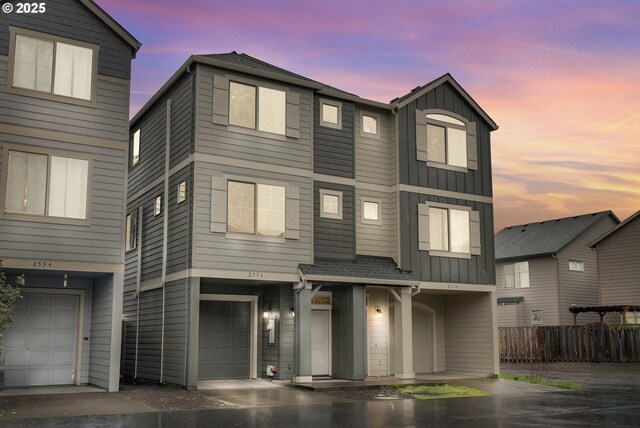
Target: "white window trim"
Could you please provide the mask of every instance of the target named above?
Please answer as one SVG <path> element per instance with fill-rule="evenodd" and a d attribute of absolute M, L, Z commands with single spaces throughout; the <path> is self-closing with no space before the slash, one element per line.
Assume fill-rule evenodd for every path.
<path fill-rule="evenodd" d="M 137 230 L 138 210 L 134 209 L 128 212 L 125 218 L 125 252 L 134 251 L 137 247 L 137 238 L 138 232 Z"/>
<path fill-rule="evenodd" d="M 502 266 L 502 284 L 504 289 L 514 290 L 517 289 L 523 289 L 530 288 L 531 284 L 530 283 L 530 265 L 528 261 L 521 261 L 517 262 L 507 263 Z M 519 280 L 519 276 L 515 275 L 515 264 L 526 263 L 527 265 L 527 286 L 522 286 Z M 512 267 L 514 272 L 514 287 L 507 287 L 505 268 Z"/>
<path fill-rule="evenodd" d="M 377 113 L 374 113 L 366 111 L 361 111 L 359 116 L 360 118 L 360 136 L 366 138 L 380 139 L 381 134 L 381 115 Z M 377 123 L 376 129 L 377 133 L 369 133 L 364 131 L 364 116 L 368 116 L 376 119 Z"/>
<path fill-rule="evenodd" d="M 319 98 L 319 122 L 320 126 L 329 128 L 338 129 L 342 129 L 342 103 L 338 101 L 331 100 L 323 98 Z M 322 109 L 323 104 L 331 105 L 332 106 L 337 107 L 338 111 L 337 116 L 338 122 L 337 124 L 329 122 L 325 122 L 323 119 L 323 107 Z"/>
<path fill-rule="evenodd" d="M 325 189 L 320 189 L 319 192 L 320 196 L 319 203 L 320 218 L 324 218 L 342 220 L 343 218 L 343 192 L 335 190 Z M 329 195 L 338 197 L 338 214 L 328 213 L 323 211 L 323 201 L 324 195 Z"/>
<path fill-rule="evenodd" d="M 378 225 L 382 225 L 382 200 L 377 198 L 373 198 L 365 196 L 361 196 L 361 201 L 360 205 L 361 211 L 361 224 Z M 365 219 L 364 214 L 365 213 L 364 206 L 365 202 L 374 203 L 378 204 L 378 220 Z"/>
<path fill-rule="evenodd" d="M 134 167 L 140 163 L 140 159 L 141 137 L 141 130 L 139 127 L 134 133 L 132 137 L 131 146 L 130 167 Z M 137 152 L 138 157 L 137 160 L 135 159 L 136 145 L 137 140 Z"/>
<path fill-rule="evenodd" d="M 7 144 L 3 144 L 1 165 L 2 169 L 2 181 L 0 181 L 0 218 L 33 222 L 60 224 L 91 226 L 93 193 L 93 178 L 94 156 L 83 153 L 60 150 L 37 146 Z M 7 192 L 9 152 L 11 151 L 25 152 L 44 155 L 50 157 L 55 156 L 88 161 L 87 175 L 86 214 L 86 219 L 79 219 L 63 217 L 57 217 L 45 215 L 5 212 Z M 47 187 L 46 198 L 49 194 L 49 190 Z"/>
<path fill-rule="evenodd" d="M 159 195 L 154 198 L 154 217 L 158 216 L 158 215 L 162 214 L 162 195 Z"/>
<path fill-rule="evenodd" d="M 254 87 L 256 91 L 255 100 L 255 127 L 252 128 L 230 123 L 227 125 L 235 131 L 238 131 L 252 135 L 268 136 L 275 139 L 282 140 L 287 140 L 287 104 L 289 97 L 289 89 L 283 86 L 275 85 L 269 83 L 248 79 L 233 75 L 229 75 L 228 78 L 228 108 L 231 109 L 231 91 L 230 86 L 232 82 L 248 86 Z M 259 87 L 280 91 L 285 93 L 285 130 L 284 134 L 276 133 L 259 129 Z"/>
<path fill-rule="evenodd" d="M 462 253 L 449 251 L 437 250 L 429 249 L 429 255 L 434 256 L 456 258 L 460 258 L 471 259 L 471 253 Z M 448 204 L 439 203 L 431 202 L 426 202 L 427 207 L 446 209 L 447 211 L 451 210 L 468 211 L 469 213 L 472 211 L 471 207 Z M 447 219 L 449 222 L 450 218 L 448 213 Z M 448 236 L 449 244 L 450 248 L 450 236 Z M 427 225 L 428 228 L 430 225 Z M 471 233 L 471 230 L 468 232 Z M 450 223 L 449 228 L 450 230 Z M 471 241 L 471 235 L 470 238 Z"/>
<path fill-rule="evenodd" d="M 179 204 L 185 201 L 186 199 L 187 188 L 186 187 L 186 180 L 182 180 L 178 185 L 177 192 L 177 204 Z M 184 192 L 181 191 L 184 186 Z M 185 194 L 180 194 L 183 193 Z"/>
<path fill-rule="evenodd" d="M 100 46 L 93 44 L 67 38 L 25 29 L 23 28 L 10 26 L 9 53 L 9 64 L 7 76 L 7 92 L 28 96 L 92 107 L 97 105 L 96 98 L 99 54 Z M 91 49 L 93 51 L 92 60 L 91 85 L 91 94 L 89 100 L 53 93 L 55 82 L 53 74 L 56 66 L 56 51 L 55 46 L 52 63 L 52 73 L 51 92 L 41 91 L 34 89 L 15 87 L 12 86 L 15 64 L 15 53 L 16 35 L 47 41 L 55 44 L 60 43 Z"/>

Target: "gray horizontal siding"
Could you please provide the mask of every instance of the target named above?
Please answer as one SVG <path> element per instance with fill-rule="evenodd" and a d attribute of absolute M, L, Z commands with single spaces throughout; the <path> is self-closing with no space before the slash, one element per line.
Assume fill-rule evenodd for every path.
<path fill-rule="evenodd" d="M 400 205 L 399 209 L 400 217 L 401 239 L 400 244 L 402 269 L 410 270 L 423 281 L 481 284 L 495 284 L 494 249 L 493 220 L 493 205 L 477 202 L 404 192 L 400 192 Z M 418 204 L 428 201 L 470 207 L 473 211 L 478 211 L 480 215 L 480 240 L 482 251 L 480 256 L 471 255 L 471 259 L 462 259 L 447 257 L 430 256 L 428 251 L 418 251 Z"/>
<path fill-rule="evenodd" d="M 179 272 L 188 268 L 191 247 L 190 242 L 191 224 L 192 185 L 191 164 L 169 178 L 169 193 L 168 197 L 169 207 L 169 223 L 168 238 L 167 273 Z M 177 201 L 178 186 L 181 181 L 186 181 L 186 200 L 178 205 Z"/>
<path fill-rule="evenodd" d="M 105 263 L 123 263 L 122 249 L 123 223 L 122 209 L 124 202 L 124 151 L 65 143 L 49 140 L 43 140 L 7 134 L 0 134 L 0 153 L 2 148 L 2 142 L 16 144 L 25 144 L 91 154 L 95 156 L 93 167 L 94 174 L 92 179 L 93 195 L 90 202 L 91 226 L 66 225 L 14 220 L 0 220 L 0 258 L 23 258 L 31 260 L 51 260 Z M 0 169 L 2 160 L 0 154 Z"/>
<path fill-rule="evenodd" d="M 188 157 L 191 152 L 192 144 L 193 124 L 193 115 L 194 107 L 193 102 L 194 98 L 193 93 L 193 83 L 194 79 L 193 75 L 185 75 L 176 83 L 171 96 L 172 101 L 171 110 L 170 169 Z"/>
<path fill-rule="evenodd" d="M 392 116 L 384 113 L 356 108 L 354 120 L 355 122 L 355 165 L 356 179 L 360 182 L 371 183 L 385 186 L 396 185 L 396 180 L 397 159 L 396 147 L 394 143 L 395 137 L 395 124 Z M 363 136 L 361 132 L 362 127 L 361 122 L 361 114 L 364 110 L 365 113 L 374 113 L 380 115 L 379 126 L 380 130 L 380 134 L 378 138 Z"/>
<path fill-rule="evenodd" d="M 314 254 L 315 258 L 336 258 L 353 259 L 355 256 L 355 219 L 354 214 L 355 208 L 354 187 L 329 183 L 314 181 Z M 335 190 L 343 193 L 342 202 L 342 219 L 324 218 L 320 216 L 321 203 L 320 198 L 320 189 Z"/>
<path fill-rule="evenodd" d="M 145 379 L 159 381 L 160 379 L 161 345 L 162 336 L 161 332 L 162 326 L 162 289 L 156 289 L 140 293 L 140 301 L 137 354 L 138 356 L 137 373 L 137 377 Z"/>
<path fill-rule="evenodd" d="M 193 268 L 200 268 L 244 271 L 297 274 L 299 263 L 309 263 L 311 259 L 311 180 L 307 178 L 254 170 L 238 168 L 196 161 L 195 166 L 194 217 L 195 221 L 193 232 L 195 248 L 193 258 Z M 211 222 L 211 185 L 213 176 L 221 176 L 225 174 L 234 174 L 240 176 L 291 183 L 299 187 L 300 197 L 300 238 L 296 240 L 288 240 L 284 243 L 249 240 L 227 239 L 224 233 L 214 233 L 210 232 Z"/>
<path fill-rule="evenodd" d="M 130 64 L 132 56 L 132 50 L 130 46 L 87 8 L 78 1 L 74 0 L 53 0 L 46 2 L 46 13 L 40 15 L 34 14 L 3 13 L 0 23 L 0 55 L 9 55 L 9 26 L 14 26 L 99 45 L 100 49 L 98 56 L 98 73 L 123 79 L 130 79 Z"/>
<path fill-rule="evenodd" d="M 360 189 L 356 189 L 355 213 L 356 235 L 356 253 L 360 255 L 366 255 L 386 257 L 390 257 L 397 260 L 398 254 L 397 194 L 373 191 Z M 368 224 L 363 222 L 362 211 L 362 202 L 363 198 L 371 198 L 379 200 L 381 204 L 381 224 Z"/>
<path fill-rule="evenodd" d="M 485 196 L 492 196 L 491 158 L 490 143 L 490 127 L 464 98 L 448 83 L 444 83 L 403 107 L 397 113 L 397 123 L 399 135 L 399 163 L 400 183 Z M 477 124 L 478 140 L 478 170 L 470 170 L 466 173 L 447 170 L 427 166 L 425 162 L 416 160 L 416 133 L 415 110 L 433 109 L 443 109 L 460 115 Z"/>
<path fill-rule="evenodd" d="M 354 177 L 354 106 L 352 102 L 341 101 L 342 107 L 341 129 L 325 127 L 320 125 L 320 97 L 314 96 L 314 141 L 313 150 L 314 172 L 329 175 L 352 178 Z"/>
<path fill-rule="evenodd" d="M 311 108 L 312 96 L 310 91 L 300 88 L 289 87 L 288 89 L 300 93 L 300 139 L 286 138 L 256 131 L 244 132 L 242 128 L 213 124 L 213 83 L 214 69 L 200 64 L 197 67 L 197 119 L 197 140 L 194 147 L 197 152 L 283 166 L 311 169 L 311 152 L 312 148 L 311 137 L 312 118 Z M 258 84 L 262 81 L 254 77 L 238 74 L 240 76 L 254 80 Z"/>
<path fill-rule="evenodd" d="M 92 298 L 90 347 L 89 366 L 89 383 L 108 389 L 109 385 L 111 346 L 112 340 L 120 340 L 120 338 L 112 338 L 112 322 L 122 322 L 119 318 L 114 320 L 112 315 L 113 307 L 113 276 L 98 278 L 94 283 Z"/>
<path fill-rule="evenodd" d="M 123 298 L 123 328 L 122 333 L 123 337 L 122 344 L 122 363 L 121 372 L 126 377 L 133 378 L 135 375 L 136 351 L 138 316 L 138 299 L 134 292 L 125 292 Z"/>
<path fill-rule="evenodd" d="M 98 79 L 97 83 L 96 104 L 94 108 L 56 101 L 7 93 L 7 75 L 8 63 L 0 60 L 0 116 L 4 123 L 34 128 L 50 130 L 119 141 L 126 141 L 128 137 L 128 111 L 129 89 L 126 85 L 104 80 Z"/>
<path fill-rule="evenodd" d="M 163 382 L 166 382 L 181 385 L 185 383 L 185 377 L 187 341 L 188 332 L 187 329 L 189 313 L 188 302 L 188 292 L 187 279 L 166 283 L 165 297 L 164 337 L 163 346 Z"/>

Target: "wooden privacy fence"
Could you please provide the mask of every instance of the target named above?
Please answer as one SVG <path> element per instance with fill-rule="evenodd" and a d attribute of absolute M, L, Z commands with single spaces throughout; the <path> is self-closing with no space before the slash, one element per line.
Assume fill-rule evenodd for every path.
<path fill-rule="evenodd" d="M 605 324 L 591 324 L 582 326 L 550 326 L 528 327 L 499 327 L 500 358 L 502 362 L 640 362 L 640 330 L 628 330 L 616 328 L 611 328 Z"/>

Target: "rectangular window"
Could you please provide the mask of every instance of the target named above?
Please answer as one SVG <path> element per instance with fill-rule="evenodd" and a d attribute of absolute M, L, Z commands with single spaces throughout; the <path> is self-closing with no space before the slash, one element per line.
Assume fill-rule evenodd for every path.
<path fill-rule="evenodd" d="M 429 230 L 431 242 L 431 249 L 441 251 L 449 251 L 448 226 L 448 217 L 447 209 L 429 207 Z"/>
<path fill-rule="evenodd" d="M 257 234 L 262 236 L 283 237 L 285 230 L 285 206 L 286 200 L 284 187 L 261 184 L 228 181 L 227 222 L 227 232 Z"/>
<path fill-rule="evenodd" d="M 133 166 L 139 163 L 140 157 L 140 129 L 138 129 L 134 134 L 133 136 L 131 154 L 131 166 Z"/>
<path fill-rule="evenodd" d="M 337 219 L 342 219 L 342 200 L 343 194 L 339 191 L 320 189 L 320 217 L 326 218 Z"/>
<path fill-rule="evenodd" d="M 504 288 L 527 288 L 530 286 L 529 281 L 529 266 L 528 262 L 519 262 L 517 263 L 504 265 L 503 268 Z"/>
<path fill-rule="evenodd" d="M 16 34 L 15 39 L 12 87 L 26 89 L 84 100 L 91 100 L 93 91 L 95 58 L 96 49 L 91 47 L 85 47 L 59 41 L 44 35 L 38 37 Z"/>
<path fill-rule="evenodd" d="M 584 272 L 584 262 L 582 261 L 578 261 L 570 260 L 569 263 L 569 270 L 571 271 L 575 271 Z"/>
<path fill-rule="evenodd" d="M 126 216 L 125 235 L 125 251 L 129 251 L 136 248 L 137 234 L 137 218 L 136 213 L 137 212 L 133 211 Z"/>
<path fill-rule="evenodd" d="M 427 124 L 427 139 L 428 143 L 427 148 L 427 156 L 430 161 L 442 163 L 446 163 L 445 134 L 446 129 L 444 127 Z"/>
<path fill-rule="evenodd" d="M 362 117 L 362 131 L 367 134 L 371 134 L 376 135 L 378 134 L 378 119 L 377 117 L 364 114 Z"/>
<path fill-rule="evenodd" d="M 367 201 L 363 201 L 363 220 L 380 221 L 380 204 L 377 202 Z"/>
<path fill-rule="evenodd" d="M 87 207 L 89 160 L 46 154 L 8 150 L 7 182 L 5 208 L 6 213 L 35 215 L 83 220 L 87 218 Z"/>
<path fill-rule="evenodd" d="M 158 196 L 155 198 L 154 205 L 154 216 L 160 215 L 161 214 L 162 206 L 162 196 Z"/>
<path fill-rule="evenodd" d="M 234 82 L 230 82 L 229 124 L 282 135 L 286 134 L 286 92 L 279 90 L 264 87 L 260 87 Z"/>
<path fill-rule="evenodd" d="M 465 123 L 455 118 L 441 114 L 426 114 L 427 160 L 433 162 L 440 163 L 462 168 L 468 168 L 467 132 Z"/>
<path fill-rule="evenodd" d="M 322 103 L 322 121 L 327 123 L 334 124 L 338 125 L 338 113 L 339 111 L 338 106 L 329 104 Z"/>
<path fill-rule="evenodd" d="M 640 324 L 640 311 L 630 311 L 626 313 L 626 323 L 629 324 Z"/>
<path fill-rule="evenodd" d="M 470 232 L 469 211 L 457 210 L 453 209 L 449 210 L 450 222 L 450 251 L 456 253 L 470 253 Z"/>
<path fill-rule="evenodd" d="M 342 129 L 342 104 L 341 102 L 325 99 L 319 99 L 320 107 L 320 126 L 327 127 L 337 129 Z"/>
<path fill-rule="evenodd" d="M 186 181 L 181 181 L 178 186 L 177 199 L 177 203 L 185 202 L 186 198 Z"/>
<path fill-rule="evenodd" d="M 430 207 L 429 212 L 430 249 L 440 251 L 449 251 L 455 253 L 465 253 L 467 254 L 471 252 L 470 234 L 470 220 L 469 211 L 463 210 L 449 209 Z"/>

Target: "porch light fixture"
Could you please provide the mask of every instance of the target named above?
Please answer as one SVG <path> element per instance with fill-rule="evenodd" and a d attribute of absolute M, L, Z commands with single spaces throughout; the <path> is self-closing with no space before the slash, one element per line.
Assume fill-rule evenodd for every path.
<path fill-rule="evenodd" d="M 290 312 L 289 310 L 291 317 L 295 317 L 295 313 L 294 308 L 292 305 L 290 308 Z"/>
<path fill-rule="evenodd" d="M 380 306 L 375 306 L 375 311 L 377 318 L 382 318 L 382 311 Z"/>
<path fill-rule="evenodd" d="M 68 278 L 67 274 L 64 274 L 63 283 L 63 288 L 66 288 L 68 284 Z"/>
<path fill-rule="evenodd" d="M 269 305 L 265 310 L 263 313 L 263 318 L 269 318 L 271 314 L 271 306 Z"/>

